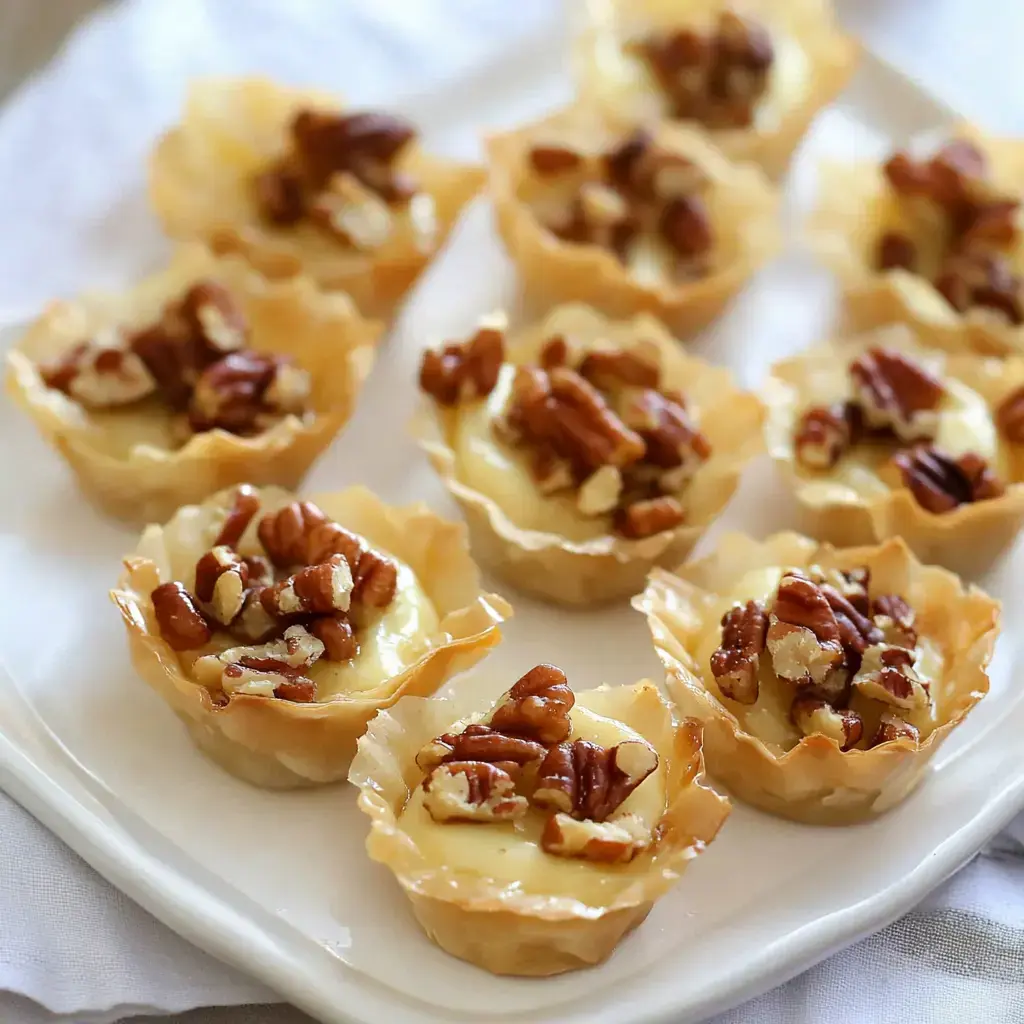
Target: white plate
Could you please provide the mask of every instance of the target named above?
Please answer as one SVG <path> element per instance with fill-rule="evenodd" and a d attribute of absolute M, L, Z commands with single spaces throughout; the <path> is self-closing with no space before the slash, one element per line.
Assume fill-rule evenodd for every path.
<path fill-rule="evenodd" d="M 419 1024 L 429 1021 L 646 1022 L 695 1020 L 775 985 L 903 912 L 965 861 L 1024 804 L 1024 764 L 1018 752 L 1024 706 L 1009 684 L 1019 652 L 1014 629 L 999 642 L 990 695 L 942 750 L 927 781 L 903 806 L 873 824 L 839 830 L 798 827 L 737 806 L 719 838 L 604 967 L 548 980 L 501 980 L 444 955 L 421 936 L 391 875 L 363 854 L 366 824 L 347 785 L 298 795 L 259 792 L 226 776 L 195 751 L 168 707 L 131 673 L 121 625 L 105 594 L 134 536 L 84 506 L 64 469 L 23 419 L 6 406 L 0 412 L 4 486 L 0 564 L 5 583 L 0 630 L 0 783 L 121 889 L 187 938 L 266 982 L 321 1020 Z M 455 512 L 405 433 L 418 354 L 423 344 L 461 332 L 513 293 L 512 274 L 491 232 L 487 207 L 478 203 L 412 302 L 383 354 L 357 417 L 308 481 L 311 489 L 364 481 L 390 500 L 424 499 Z M 504 645 L 458 687 L 474 686 L 483 702 L 541 659 L 557 661 L 579 688 L 659 674 L 642 617 L 626 607 L 584 614 L 561 613 L 520 599 Z M 831 310 L 828 278 L 795 251 L 766 271 L 698 347 L 704 356 L 733 365 L 745 384 L 756 385 L 770 362 L 820 336 Z M 408 105 L 436 143 L 465 151 L 480 130 L 536 115 L 569 94 L 560 42 L 534 39 L 482 76 Z M 824 153 L 881 153 L 892 138 L 941 127 L 951 116 L 891 70 L 869 58 L 844 101 L 821 118 L 801 154 L 790 191 L 795 208 L 805 203 L 816 157 Z M 722 525 L 764 533 L 787 525 L 791 509 L 767 463 L 752 468 Z M 1014 573 L 1008 561 L 991 583 L 1015 611 Z"/>

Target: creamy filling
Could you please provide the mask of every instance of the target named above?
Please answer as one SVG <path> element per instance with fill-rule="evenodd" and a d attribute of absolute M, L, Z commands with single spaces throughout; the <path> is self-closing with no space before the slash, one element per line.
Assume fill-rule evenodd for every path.
<path fill-rule="evenodd" d="M 546 853 L 539 843 L 547 815 L 531 807 L 523 820 L 512 823 L 436 823 L 423 804 L 424 790 L 417 784 L 399 817 L 400 828 L 408 835 L 429 863 L 447 866 L 456 871 L 488 878 L 511 888 L 538 895 L 570 895 L 588 902 L 599 903 L 605 886 L 620 883 L 622 873 L 630 871 L 630 865 L 605 865 L 574 858 L 565 858 Z M 571 740 L 584 739 L 607 747 L 643 737 L 622 723 L 586 709 L 586 693 L 579 695 L 571 712 L 572 728 Z M 661 764 L 622 804 L 615 814 L 632 814 L 652 828 L 664 813 L 666 800 L 665 765 Z"/>
<path fill-rule="evenodd" d="M 792 723 L 789 712 L 796 689 L 776 676 L 767 653 L 762 655 L 759 668 L 759 695 L 755 704 L 747 705 L 723 697 L 710 670 L 711 656 L 721 643 L 721 617 L 736 604 L 756 599 L 768 608 L 785 569 L 779 565 L 749 570 L 726 592 L 707 607 L 705 621 L 707 625 L 694 650 L 704 684 L 736 717 L 744 731 L 760 739 L 773 753 L 780 754 L 794 747 L 804 735 Z M 915 667 L 922 680 L 930 685 L 932 701 L 928 707 L 898 713 L 917 728 L 923 740 L 942 719 L 944 662 L 941 650 L 927 637 L 920 637 L 917 648 L 918 656 Z M 864 719 L 864 737 L 858 746 L 866 747 L 877 728 L 880 715 L 887 707 L 854 692 L 850 706 Z"/>

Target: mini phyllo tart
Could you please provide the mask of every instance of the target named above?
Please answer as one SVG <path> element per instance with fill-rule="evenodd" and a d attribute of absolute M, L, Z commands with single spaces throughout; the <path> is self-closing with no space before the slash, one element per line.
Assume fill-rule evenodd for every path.
<path fill-rule="evenodd" d="M 881 164 L 827 165 L 822 167 L 820 205 L 811 222 L 811 243 L 843 278 L 851 326 L 862 329 L 894 321 L 912 322 L 929 344 L 957 352 L 968 348 L 995 355 L 1024 350 L 1024 236 L 1021 231 L 1022 177 L 1024 173 L 1024 141 L 986 137 L 967 125 L 929 156 L 920 158 L 900 149 Z"/>
<path fill-rule="evenodd" d="M 150 161 L 150 200 L 169 234 L 178 238 L 200 238 L 222 251 L 239 251 L 268 273 L 303 271 L 325 286 L 346 290 L 364 313 L 386 317 L 442 244 L 462 208 L 483 183 L 483 170 L 430 157 L 418 144 L 415 126 L 387 112 L 346 112 L 337 98 L 254 79 L 197 81 L 191 86 L 182 121 L 159 141 Z"/>
<path fill-rule="evenodd" d="M 425 451 L 466 515 L 475 554 L 490 568 L 525 592 L 565 604 L 591 604 L 636 593 L 652 564 L 673 565 L 686 555 L 733 495 L 745 464 L 761 449 L 762 404 L 753 396 L 736 389 L 729 372 L 686 354 L 657 320 L 644 316 L 617 324 L 582 305 L 567 305 L 507 343 L 503 328 L 488 321 L 468 340 L 425 352 L 419 381 L 434 410 L 423 430 Z"/>
<path fill-rule="evenodd" d="M 360 486 L 301 502 L 280 489 L 241 486 L 179 510 L 167 524 L 147 527 L 112 596 L 127 628 L 131 657 L 137 672 L 172 706 L 201 750 L 232 774 L 262 787 L 283 788 L 321 784 L 344 778 L 358 739 L 375 713 L 407 694 L 431 694 L 449 677 L 470 667 L 501 640 L 499 623 L 512 612 L 500 596 L 480 593 L 477 569 L 467 553 L 463 526 L 441 520 L 422 505 L 393 508 Z"/>
<path fill-rule="evenodd" d="M 489 139 L 490 183 L 499 229 L 517 269 L 524 298 L 535 312 L 572 299 L 585 302 L 612 316 L 627 317 L 643 311 L 655 313 L 679 333 L 692 333 L 711 321 L 761 264 L 779 251 L 778 195 L 757 166 L 732 163 L 696 131 L 675 124 L 636 129 L 605 119 L 590 108 L 573 107 L 536 124 Z"/>
<path fill-rule="evenodd" d="M 359 806 L 373 821 L 366 848 L 371 858 L 390 867 L 410 900 L 416 917 L 428 937 L 449 953 L 498 974 L 551 975 L 591 965 L 607 958 L 624 935 L 643 921 L 655 901 L 674 884 L 688 862 L 712 841 L 730 810 L 728 801 L 702 784 L 701 727 L 691 719 L 677 723 L 653 682 L 573 693 L 563 672 L 550 664 L 529 670 L 489 711 L 467 715 L 467 701 L 408 698 L 376 717 L 362 739 L 348 779 L 360 788 Z"/>
<path fill-rule="evenodd" d="M 1002 361 L 971 354 L 954 355 L 918 347 L 911 329 L 899 325 L 813 349 L 773 366 L 766 393 L 770 411 L 767 431 L 769 450 L 791 480 L 807 520 L 808 532 L 837 544 L 859 544 L 901 535 L 918 556 L 966 573 L 981 571 L 1013 540 L 1024 518 L 1024 452 L 1021 448 L 1021 359 Z"/>
<path fill-rule="evenodd" d="M 920 564 L 899 538 L 875 547 L 836 549 L 793 533 L 781 533 L 761 542 L 740 534 L 725 535 L 713 555 L 670 572 L 655 570 L 635 606 L 647 615 L 657 652 L 666 667 L 669 691 L 681 712 L 703 721 L 708 771 L 737 797 L 771 813 L 814 824 L 844 824 L 878 815 L 902 801 L 922 779 L 929 760 L 952 730 L 990 689 L 986 672 L 999 626 L 999 604 L 944 569 Z"/>
<path fill-rule="evenodd" d="M 199 501 L 227 485 L 245 480 L 294 487 L 354 411 L 356 398 L 371 367 L 381 324 L 363 319 L 346 295 L 324 293 L 305 277 L 268 280 L 239 258 L 218 258 L 198 244 L 181 249 L 168 268 L 121 295 L 91 295 L 51 304 L 8 355 L 7 389 L 72 468 L 82 489 L 108 513 L 136 523 L 166 519 L 182 504 Z"/>
<path fill-rule="evenodd" d="M 830 0 L 749 0 L 740 7 L 714 0 L 683 4 L 670 0 L 589 0 L 590 19 L 581 37 L 578 70 L 582 94 L 617 115 L 646 120 L 668 119 L 689 122 L 706 130 L 714 141 L 730 158 L 757 161 L 772 178 L 781 175 L 814 116 L 842 90 L 857 64 L 859 44 L 838 29 Z"/>

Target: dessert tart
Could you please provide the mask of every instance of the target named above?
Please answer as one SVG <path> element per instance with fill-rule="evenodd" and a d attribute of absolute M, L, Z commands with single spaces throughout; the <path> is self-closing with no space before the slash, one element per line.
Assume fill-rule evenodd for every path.
<path fill-rule="evenodd" d="M 745 464 L 762 449 L 763 407 L 754 396 L 737 390 L 728 371 L 686 354 L 659 322 L 647 316 L 616 323 L 583 305 L 566 305 L 510 340 L 498 320 L 486 321 L 468 340 L 425 352 L 419 381 L 434 410 L 422 425 L 427 454 L 465 514 L 477 558 L 526 593 L 567 604 L 590 604 L 636 593 L 652 564 L 673 565 L 686 555 L 731 498 Z"/>
<path fill-rule="evenodd" d="M 811 224 L 811 243 L 841 276 L 847 289 L 847 310 L 852 327 L 863 329 L 898 320 L 914 324 L 928 344 L 952 350 L 972 349 L 993 355 L 1024 350 L 1024 244 L 1020 227 L 1021 177 L 1024 172 L 1024 142 L 988 137 L 965 124 L 950 140 L 923 157 L 899 150 L 881 164 L 826 165 L 821 168 L 821 202 Z"/>
<path fill-rule="evenodd" d="M 242 486 L 179 510 L 167 524 L 147 527 L 112 596 L 123 617 L 134 667 L 182 719 L 197 746 L 228 771 L 261 787 L 282 788 L 320 784 L 344 778 L 359 736 L 375 713 L 407 694 L 430 694 L 451 676 L 470 667 L 501 640 L 499 624 L 512 610 L 498 595 L 480 593 L 477 570 L 466 549 L 464 527 L 440 519 L 423 506 L 390 507 L 362 486 L 300 502 L 282 489 Z"/>
<path fill-rule="evenodd" d="M 260 78 L 197 80 L 191 86 L 181 124 L 161 138 L 150 161 L 150 199 L 167 232 L 177 238 L 202 238 L 221 251 L 239 251 L 267 273 L 304 271 L 323 285 L 347 291 L 366 315 L 387 316 L 446 238 L 462 208 L 483 183 L 483 170 L 428 156 L 418 144 L 416 127 L 398 116 L 379 112 L 346 112 L 336 97 L 287 87 Z"/>
<path fill-rule="evenodd" d="M 538 665 L 525 674 L 490 710 L 469 715 L 467 701 L 407 698 L 374 719 L 362 739 L 348 779 L 360 788 L 359 806 L 372 820 L 366 851 L 395 874 L 427 936 L 449 953 L 498 974 L 551 975 L 597 963 L 607 958 L 624 935 L 643 921 L 655 901 L 673 885 L 688 862 L 712 841 L 730 810 L 728 801 L 702 784 L 701 727 L 691 719 L 677 723 L 653 682 L 573 693 L 563 672 L 551 665 Z"/>
<path fill-rule="evenodd" d="M 814 348 L 773 366 L 766 391 L 769 413 L 767 436 L 769 450 L 791 480 L 811 534 L 845 546 L 901 535 L 920 558 L 966 573 L 982 571 L 1012 540 L 1024 519 L 1024 478 L 1022 362 L 1018 357 L 1005 362 L 972 354 L 950 354 L 918 347 L 913 332 L 904 325 L 896 325 L 851 339 Z"/>
<path fill-rule="evenodd" d="M 714 0 L 683 4 L 666 0 L 588 0 L 589 21 L 581 37 L 577 68 L 581 94 L 616 115 L 632 119 L 685 121 L 703 129 L 730 158 L 758 162 L 771 177 L 780 177 L 813 118 L 843 89 L 859 60 L 859 45 L 837 27 L 830 0 L 748 0 L 740 6 Z"/>
<path fill-rule="evenodd" d="M 951 731 L 990 688 L 986 670 L 998 630 L 1000 604 L 944 569 L 920 564 L 900 538 L 877 546 L 837 549 L 793 533 L 779 533 L 762 542 L 740 534 L 725 535 L 714 554 L 670 572 L 655 570 L 635 606 L 646 614 L 657 652 L 666 667 L 669 691 L 681 712 L 703 721 L 708 771 L 737 797 L 771 813 L 814 824 L 844 824 L 878 815 L 902 801 L 922 779 L 929 760 Z"/>
<path fill-rule="evenodd" d="M 268 280 L 239 258 L 218 258 L 200 245 L 181 248 L 168 268 L 121 295 L 92 294 L 50 304 L 8 356 L 8 390 L 67 461 L 84 491 L 108 513 L 136 523 L 165 519 L 181 504 L 199 501 L 227 485 L 247 480 L 295 487 L 353 412 L 356 398 L 372 365 L 381 324 L 363 319 L 345 294 L 322 292 L 305 276 Z"/>
<path fill-rule="evenodd" d="M 489 139 L 490 183 L 500 232 L 517 269 L 525 301 L 538 312 L 571 299 L 586 302 L 611 316 L 626 317 L 645 311 L 658 315 L 678 333 L 692 333 L 711 321 L 758 267 L 778 251 L 781 243 L 777 192 L 755 165 L 732 163 L 697 131 L 677 124 L 636 128 L 606 119 L 591 108 L 575 106 L 539 122 Z"/>

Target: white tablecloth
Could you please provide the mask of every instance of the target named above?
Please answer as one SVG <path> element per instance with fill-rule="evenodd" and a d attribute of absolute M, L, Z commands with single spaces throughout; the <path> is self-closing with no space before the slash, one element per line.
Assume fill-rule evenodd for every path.
<path fill-rule="evenodd" d="M 137 177 L 156 128 L 174 118 L 184 80 L 197 73 L 262 70 L 288 80 L 341 88 L 355 101 L 380 103 L 479 63 L 516 33 L 532 31 L 554 15 L 555 0 L 203 0 L 134 0 L 89 22 L 48 70 L 25 87 L 0 115 L 0 219 L 6 236 L 0 250 L 0 316 L 30 311 L 55 293 L 71 293 L 83 285 L 132 277 L 139 253 L 158 253 L 160 239 L 151 220 L 126 215 L 138 200 L 124 190 L 122 167 Z M 0 1023 L 113 1021 L 137 1013 L 179 1013 L 194 1007 L 269 1003 L 271 992 L 192 948 L 115 891 L 14 803 L 0 793 Z M 974 1021 L 1024 1021 L 1024 847 L 1008 833 L 909 916 L 769 994 L 720 1018 L 719 1024 Z M 1024 32 L 1024 6 L 1013 0 L 849 0 L 841 5 L 845 19 L 880 51 L 976 120 L 1006 131 L 1024 130 L 1024 72 L 1019 62 Z M 185 1014 L 178 1024 L 296 1024 L 307 1019 L 289 1007 L 238 1006 Z"/>

